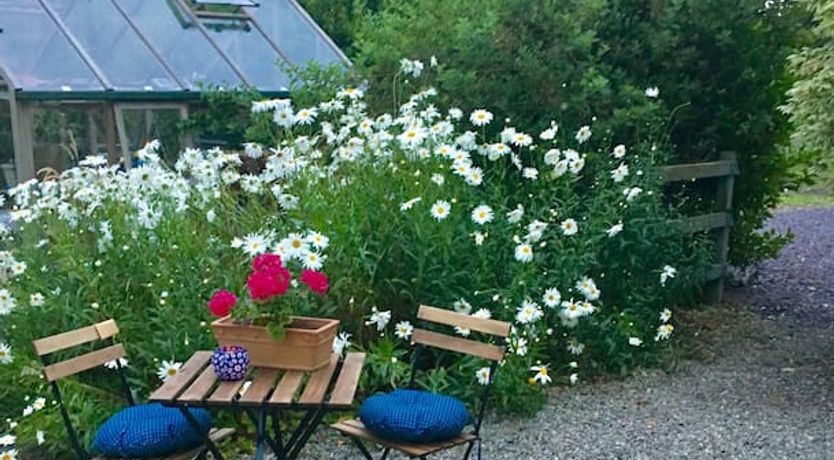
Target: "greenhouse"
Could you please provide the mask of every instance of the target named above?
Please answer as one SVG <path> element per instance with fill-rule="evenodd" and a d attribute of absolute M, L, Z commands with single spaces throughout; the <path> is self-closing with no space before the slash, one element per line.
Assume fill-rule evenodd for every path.
<path fill-rule="evenodd" d="M 88 154 L 106 154 L 111 162 L 131 163 L 131 152 L 166 129 L 171 130 L 199 102 L 202 90 L 249 87 L 271 97 L 288 94 L 289 79 L 280 64 L 298 65 L 313 61 L 325 64 L 347 62 L 347 58 L 295 0 L 271 0 L 258 3 L 242 0 L 0 0 L 0 186 L 6 188 L 35 176 L 39 170 L 63 170 Z M 180 135 L 181 146 L 193 142 L 190 136 Z"/>

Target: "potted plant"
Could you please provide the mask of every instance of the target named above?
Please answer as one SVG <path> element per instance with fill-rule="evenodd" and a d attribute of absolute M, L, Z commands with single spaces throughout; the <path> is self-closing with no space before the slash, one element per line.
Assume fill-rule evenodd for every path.
<path fill-rule="evenodd" d="M 212 328 L 218 344 L 222 346 L 244 346 L 248 351 L 251 365 L 256 366 L 310 371 L 324 366 L 330 361 L 332 344 L 338 329 L 339 321 L 335 319 L 294 316 L 293 312 L 325 295 L 329 288 L 329 281 L 324 273 L 312 270 L 303 270 L 297 282 L 293 282 L 292 275 L 278 254 L 261 254 L 253 259 L 252 270 L 246 281 L 247 295 L 241 302 L 234 293 L 224 289 L 214 293 L 208 303 L 211 313 L 219 318 L 212 323 Z"/>

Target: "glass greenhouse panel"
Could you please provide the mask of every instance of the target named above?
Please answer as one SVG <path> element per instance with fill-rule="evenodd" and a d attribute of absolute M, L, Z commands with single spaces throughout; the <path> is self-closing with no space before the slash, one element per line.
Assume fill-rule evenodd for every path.
<path fill-rule="evenodd" d="M 263 27 L 265 32 L 277 45 L 293 64 L 304 64 L 311 60 L 326 64 L 342 62 L 342 56 L 322 33 L 318 29 L 293 0 L 269 0 L 260 2 L 259 7 L 246 8 L 247 13 L 258 21 Z"/>
<path fill-rule="evenodd" d="M 0 66 L 11 75 L 13 85 L 24 91 L 100 91 L 104 89 L 94 74 L 58 28 L 36 1 L 30 0 L 0 0 Z"/>
<path fill-rule="evenodd" d="M 181 80 L 192 90 L 199 90 L 201 82 L 227 87 L 244 84 L 202 32 L 190 22 L 190 17 L 179 12 L 171 3 L 157 0 L 116 0 L 116 2 Z"/>
<path fill-rule="evenodd" d="M 210 36 L 241 70 L 252 85 L 263 91 L 285 91 L 289 84 L 289 78 L 277 67 L 277 62 L 282 59 L 258 30 L 246 21 L 224 21 L 221 26 L 213 24 L 207 27 Z"/>
<path fill-rule="evenodd" d="M 96 0 L 45 0 L 46 4 L 52 8 L 58 17 L 100 68 L 116 90 L 150 91 L 159 90 L 169 91 L 182 89 L 170 75 L 110 1 Z"/>

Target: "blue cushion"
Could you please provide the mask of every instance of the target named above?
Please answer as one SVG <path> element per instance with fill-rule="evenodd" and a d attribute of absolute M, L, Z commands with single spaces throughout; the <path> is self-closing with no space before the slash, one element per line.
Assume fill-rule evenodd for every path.
<path fill-rule="evenodd" d="M 420 443 L 445 440 L 458 436 L 471 419 L 464 404 L 456 398 L 450 396 L 418 390 L 399 389 L 387 394 L 378 394 L 367 399 L 360 409 L 359 417 L 367 429 L 380 437 L 392 440 Z"/>
<path fill-rule="evenodd" d="M 115 414 L 99 427 L 93 442 L 93 449 L 102 454 L 113 457 L 148 457 L 165 455 L 194 448 L 202 444 L 206 433 L 211 429 L 212 421 L 210 414 L 203 409 L 190 409 L 191 413 L 200 425 L 202 433 L 192 428 L 179 409 L 168 407 L 155 403 L 128 407 Z"/>

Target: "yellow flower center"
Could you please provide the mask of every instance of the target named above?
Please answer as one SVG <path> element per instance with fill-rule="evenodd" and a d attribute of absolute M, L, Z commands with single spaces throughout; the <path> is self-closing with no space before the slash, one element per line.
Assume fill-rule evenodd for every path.
<path fill-rule="evenodd" d="M 296 239 L 297 240 L 293 240 L 291 244 L 293 248 L 297 249 L 301 247 L 302 245 L 301 241 Z"/>
<path fill-rule="evenodd" d="M 177 374 L 177 370 L 174 368 L 169 368 L 167 371 L 167 375 L 171 376 L 175 376 Z"/>

